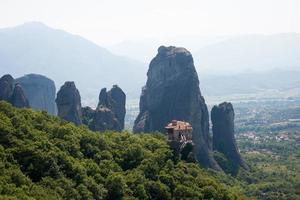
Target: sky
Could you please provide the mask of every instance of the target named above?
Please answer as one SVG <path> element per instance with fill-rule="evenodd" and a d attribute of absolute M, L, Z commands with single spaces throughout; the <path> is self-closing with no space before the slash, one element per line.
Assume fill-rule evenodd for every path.
<path fill-rule="evenodd" d="M 80 35 L 99 44 L 108 45 L 129 40 L 142 40 L 146 38 L 154 38 L 162 40 L 165 38 L 181 36 L 210 36 L 229 35 L 252 34 L 260 33 L 265 34 L 270 34 L 286 32 L 300 32 L 300 0 L 0 0 L 0 28 L 10 27 L 33 21 L 40 21 L 52 27 L 62 29 L 71 33 Z"/>

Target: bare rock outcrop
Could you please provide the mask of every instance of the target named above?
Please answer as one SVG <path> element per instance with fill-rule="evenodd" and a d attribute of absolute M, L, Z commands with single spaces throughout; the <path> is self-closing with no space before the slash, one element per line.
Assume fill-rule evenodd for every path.
<path fill-rule="evenodd" d="M 184 48 L 170 47 L 161 46 L 158 50 L 158 54 L 151 61 L 147 74 L 148 80 L 147 78 L 146 86 L 142 89 L 142 93 L 140 99 L 140 112 L 136 120 L 133 128 L 134 132 L 149 132 L 158 131 L 165 132 L 164 127 L 172 120 L 179 120 L 189 122 L 193 128 L 193 133 L 194 153 L 198 161 L 205 167 L 209 167 L 214 169 L 221 170 L 218 164 L 214 159 L 212 152 L 211 140 L 209 136 L 209 119 L 207 107 L 200 91 L 198 75 L 196 71 L 191 53 Z"/>
<path fill-rule="evenodd" d="M 77 125 L 81 125 L 82 123 L 81 99 L 80 94 L 76 87 L 74 82 L 65 82 L 63 86 L 60 89 L 57 94 L 56 102 L 58 111 L 58 116 L 63 119 L 67 121 L 72 122 Z"/>
<path fill-rule="evenodd" d="M 14 82 L 14 80 L 12 76 L 8 74 L 3 76 L 0 79 L 0 100 L 9 101 L 13 92 Z"/>
<path fill-rule="evenodd" d="M 90 128 L 91 130 L 98 131 L 113 130 L 117 131 L 121 131 L 122 130 L 119 122 L 114 113 L 109 108 L 105 107 L 99 107 L 94 111 L 93 120 L 91 121 Z"/>
<path fill-rule="evenodd" d="M 124 121 L 126 110 L 125 111 L 126 96 L 122 89 L 115 84 L 112 89 L 108 92 L 106 88 L 104 88 L 100 91 L 99 98 L 99 102 L 95 111 L 89 107 L 85 107 L 82 109 L 83 117 L 83 123 L 87 125 L 91 130 L 96 131 L 100 131 L 111 130 L 120 131 L 124 129 Z"/>
<path fill-rule="evenodd" d="M 213 149 L 223 154 L 229 162 L 224 167 L 220 162 L 220 166 L 226 171 L 232 173 L 236 173 L 240 166 L 246 169 L 248 168 L 247 166 L 241 157 L 237 147 L 236 142 L 234 135 L 234 111 L 233 107 L 231 103 L 224 102 L 216 106 L 214 106 L 211 111 L 211 116 L 213 135 Z"/>
<path fill-rule="evenodd" d="M 44 76 L 36 74 L 29 74 L 15 80 L 15 82 L 19 83 L 22 87 L 26 96 L 28 99 L 30 103 L 30 107 L 37 110 L 42 110 L 46 111 L 50 114 L 55 115 L 57 112 L 55 101 L 56 90 L 55 86 L 54 81 Z"/>
<path fill-rule="evenodd" d="M 98 109 L 102 108 L 100 107 L 105 107 L 111 110 L 115 115 L 120 125 L 119 129 L 121 130 L 124 129 L 124 122 L 126 111 L 126 107 L 125 109 L 126 103 L 126 96 L 122 89 L 116 85 L 113 85 L 112 89 L 111 90 L 107 92 L 106 89 L 107 88 L 103 88 L 100 93 L 99 98 Z"/>
<path fill-rule="evenodd" d="M 20 84 L 16 83 L 13 92 L 10 98 L 10 103 L 14 106 L 18 108 L 29 108 L 30 106 L 29 107 L 29 102 Z"/>
<path fill-rule="evenodd" d="M 29 102 L 20 84 L 14 84 L 14 79 L 11 75 L 7 74 L 0 78 L 0 100 L 2 100 L 6 101 L 10 103 L 14 106 L 20 108 L 28 108 L 30 107 Z"/>

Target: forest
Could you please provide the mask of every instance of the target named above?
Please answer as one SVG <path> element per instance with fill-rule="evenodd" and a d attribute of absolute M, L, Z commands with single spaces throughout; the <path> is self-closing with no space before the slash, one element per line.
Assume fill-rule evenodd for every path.
<path fill-rule="evenodd" d="M 241 155 L 251 169 L 247 171 L 241 168 L 236 175 L 232 175 L 203 168 L 199 164 L 182 160 L 175 155 L 167 144 L 165 136 L 161 133 L 141 134 L 134 134 L 128 131 L 118 132 L 111 131 L 101 132 L 92 132 L 84 124 L 78 127 L 57 117 L 51 116 L 44 111 L 34 111 L 30 109 L 18 109 L 5 102 L 0 102 L 0 199 L 265 199 L 269 200 L 276 199 L 296 200 L 300 198 L 300 169 L 299 122 L 290 118 L 298 118 L 297 105 L 290 103 L 280 110 L 281 101 L 268 108 L 262 104 L 260 109 L 255 103 L 236 104 L 237 124 L 236 136 L 237 142 Z M 255 104 L 255 115 L 252 111 L 252 104 Z M 287 127 L 285 122 L 290 122 Z"/>
<path fill-rule="evenodd" d="M 242 192 L 234 186 L 228 186 L 212 174 L 195 163 L 188 163 L 175 157 L 167 144 L 163 135 L 158 133 L 148 134 L 140 134 L 109 132 L 102 133 L 90 131 L 85 125 L 79 127 L 55 117 L 49 115 L 45 112 L 38 112 L 27 109 L 18 109 L 5 102 L 0 102 L 0 199 L 179 199 L 246 199 Z"/>

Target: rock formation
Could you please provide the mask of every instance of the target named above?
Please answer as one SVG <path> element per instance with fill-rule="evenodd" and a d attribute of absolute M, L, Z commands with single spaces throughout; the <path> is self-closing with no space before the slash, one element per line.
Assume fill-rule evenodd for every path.
<path fill-rule="evenodd" d="M 158 54 L 151 61 L 147 75 L 148 78 L 145 87 L 143 88 L 140 100 L 140 112 L 134 124 L 134 132 L 147 132 L 158 131 L 165 132 L 164 128 L 171 120 L 179 120 L 189 122 L 193 128 L 193 133 L 194 152 L 197 160 L 205 167 L 210 167 L 221 171 L 221 169 L 213 157 L 210 137 L 209 136 L 209 120 L 207 107 L 200 91 L 198 76 L 195 69 L 192 56 L 190 52 L 183 48 L 161 46 L 158 50 Z"/>
<path fill-rule="evenodd" d="M 126 107 L 125 109 L 126 103 L 126 96 L 122 89 L 116 85 L 113 85 L 112 89 L 110 91 L 106 92 L 106 88 L 102 89 L 100 93 L 99 98 L 98 108 L 103 107 L 109 108 L 115 115 L 120 125 L 120 130 L 124 129 L 124 122 L 126 111 Z"/>
<path fill-rule="evenodd" d="M 125 111 L 126 96 L 124 92 L 118 86 L 114 85 L 112 89 L 107 92 L 106 87 L 102 89 L 99 95 L 99 102 L 95 111 L 89 107 L 85 107 L 82 109 L 83 113 L 83 123 L 87 125 L 91 130 L 98 131 L 110 130 L 121 131 L 124 127 L 124 121 L 126 110 Z"/>
<path fill-rule="evenodd" d="M 122 131 L 121 126 L 113 111 L 106 107 L 99 107 L 95 110 L 94 114 L 93 119 L 90 125 L 90 129 L 96 131 L 102 131 L 109 130 Z"/>
<path fill-rule="evenodd" d="M 67 121 L 72 122 L 77 125 L 81 125 L 82 123 L 81 98 L 79 92 L 76 87 L 74 82 L 65 82 L 65 83 L 60 89 L 57 94 L 56 102 L 58 111 L 58 116 Z"/>
<path fill-rule="evenodd" d="M 213 107 L 211 112 L 211 116 L 213 135 L 213 149 L 223 154 L 230 161 L 231 169 L 229 170 L 231 173 L 235 173 L 240 165 L 241 167 L 247 168 L 246 164 L 245 164 L 240 155 L 237 147 L 234 135 L 234 111 L 233 107 L 231 103 L 225 102 Z M 225 168 L 222 165 L 220 166 Z M 227 167 L 229 166 L 224 166 Z"/>
<path fill-rule="evenodd" d="M 12 76 L 10 75 L 4 75 L 0 80 L 0 100 L 2 100 L 6 101 L 10 103 L 14 106 L 20 108 L 29 108 L 29 102 L 20 84 L 18 84 L 18 83 L 14 85 L 14 80 Z"/>
<path fill-rule="evenodd" d="M 15 84 L 15 85 L 12 96 L 11 95 L 10 101 L 13 106 L 20 108 L 29 108 L 30 106 L 29 107 L 29 102 L 25 95 L 25 94 L 20 84 Z"/>
<path fill-rule="evenodd" d="M 44 76 L 36 74 L 29 74 L 15 80 L 15 82 L 20 83 L 24 91 L 24 92 L 30 103 L 30 107 L 37 110 L 44 110 L 53 115 L 57 114 L 56 113 L 56 107 L 55 100 L 56 90 L 54 82 L 50 79 Z"/>
<path fill-rule="evenodd" d="M 9 101 L 13 92 L 14 80 L 12 76 L 8 74 L 3 76 L 0 79 L 0 100 Z"/>

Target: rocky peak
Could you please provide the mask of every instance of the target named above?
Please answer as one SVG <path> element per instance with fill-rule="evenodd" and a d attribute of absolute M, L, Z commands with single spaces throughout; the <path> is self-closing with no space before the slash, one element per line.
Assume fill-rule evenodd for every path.
<path fill-rule="evenodd" d="M 115 114 L 112 110 L 106 107 L 102 106 L 99 106 L 95 112 L 94 110 L 93 118 L 89 126 L 91 130 L 98 131 L 113 130 L 118 131 L 122 131 L 121 126 Z"/>
<path fill-rule="evenodd" d="M 107 90 L 106 88 L 102 88 L 99 95 L 99 100 L 97 108 L 100 108 L 102 106 L 103 108 L 103 106 L 107 107 L 111 107 L 110 103 L 111 103 L 108 95 Z"/>
<path fill-rule="evenodd" d="M 112 89 L 108 92 L 108 97 L 109 95 L 112 100 L 112 104 L 113 106 L 111 108 L 113 112 L 114 112 L 119 123 L 120 123 L 121 129 L 124 129 L 124 122 L 126 111 L 126 96 L 122 89 L 116 85 L 113 85 Z"/>
<path fill-rule="evenodd" d="M 8 74 L 3 76 L 0 79 L 0 100 L 9 101 L 11 96 L 13 92 L 14 80 L 12 76 Z"/>
<path fill-rule="evenodd" d="M 10 101 L 13 106 L 20 108 L 29 108 L 30 106 L 29 107 L 29 102 L 26 97 L 22 88 L 20 84 L 16 83 L 13 92 L 10 98 Z"/>
<path fill-rule="evenodd" d="M 101 89 L 99 96 L 99 102 L 96 110 L 92 110 L 91 108 L 87 107 L 83 108 L 83 115 L 84 123 L 89 126 L 90 129 L 96 131 L 112 130 L 121 131 L 124 127 L 124 121 L 126 110 L 125 106 L 126 102 L 126 96 L 122 89 L 115 84 L 108 92 L 106 88 Z"/>
<path fill-rule="evenodd" d="M 184 80 L 188 79 L 192 79 L 196 82 L 199 82 L 197 74 L 194 65 L 192 56 L 190 52 L 184 48 L 180 47 L 172 47 L 174 46 L 167 47 L 161 46 L 158 50 L 158 54 L 153 58 L 150 64 L 147 74 L 148 79 L 147 82 L 148 85 L 152 85 L 161 84 L 161 82 L 166 82 L 171 81 L 177 79 Z"/>
<path fill-rule="evenodd" d="M 81 108 L 81 98 L 79 92 L 76 87 L 74 82 L 70 81 L 69 82 L 65 82 L 65 83 L 60 89 L 57 94 L 56 102 L 58 111 L 58 116 L 66 120 L 74 123 L 78 125 L 82 124 L 82 118 L 81 120 L 82 115 Z"/>
<path fill-rule="evenodd" d="M 44 76 L 37 74 L 29 74 L 15 80 L 15 82 L 20 83 L 23 89 L 25 94 L 29 101 L 32 108 L 38 110 L 44 110 L 53 115 L 55 115 L 57 111 L 56 110 L 55 97 L 56 93 L 55 82 L 50 79 Z"/>
<path fill-rule="evenodd" d="M 147 73 L 147 79 L 146 86 L 143 88 L 140 100 L 140 112 L 134 124 L 134 132 L 148 132 L 159 131 L 164 132 L 164 128 L 168 123 L 174 119 L 189 122 L 193 128 L 193 133 L 194 152 L 197 160 L 204 166 L 216 169 L 221 169 L 214 159 L 212 155 L 209 133 L 209 122 L 208 111 L 203 97 L 200 92 L 198 76 L 194 65 L 191 53 L 184 48 L 180 48 L 171 46 L 170 47 L 160 46 L 157 54 L 150 63 L 149 69 Z"/>
<path fill-rule="evenodd" d="M 213 135 L 213 149 L 225 155 L 225 157 L 229 160 L 232 165 L 231 173 L 236 173 L 239 166 L 247 168 L 246 164 L 245 164 L 240 155 L 237 147 L 234 135 L 234 110 L 232 104 L 227 102 L 223 102 L 217 106 L 212 107 L 211 116 Z"/>

